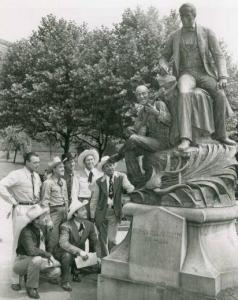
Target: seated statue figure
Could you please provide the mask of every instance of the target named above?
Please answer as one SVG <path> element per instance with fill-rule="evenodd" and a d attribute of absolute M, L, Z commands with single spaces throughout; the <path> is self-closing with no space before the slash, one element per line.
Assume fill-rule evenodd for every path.
<path fill-rule="evenodd" d="M 150 95 L 149 90 L 146 86 L 142 85 L 136 88 L 136 96 L 138 101 L 141 106 L 138 113 L 134 126 L 127 128 L 128 139 L 119 151 L 120 152 L 109 159 L 114 162 L 118 161 L 123 158 L 125 159 L 128 177 L 132 184 L 137 188 L 143 187 L 150 178 L 153 170 L 151 163 L 147 162 L 152 153 L 153 153 L 169 149 L 169 130 L 171 122 L 171 117 L 166 104 L 162 101 L 154 101 Z M 138 158 L 138 157 L 143 155 L 142 164 L 142 170 Z"/>
<path fill-rule="evenodd" d="M 191 4 L 183 4 L 179 10 L 182 23 L 182 28 L 171 34 L 161 54 L 162 54 L 159 60 L 160 70 L 168 74 L 168 67 L 170 59 L 173 59 L 173 68 L 174 74 L 178 80 L 177 119 L 179 134 L 179 144 L 178 149 L 182 151 L 188 148 L 193 140 L 192 131 L 191 115 L 192 111 L 192 97 L 201 95 L 201 90 L 194 88 L 200 88 L 206 91 L 212 97 L 212 103 L 214 122 L 214 135 L 215 139 L 224 144 L 231 145 L 237 145 L 234 141 L 228 138 L 225 125 L 226 113 L 232 111 L 224 91 L 227 83 L 227 76 L 226 62 L 216 37 L 211 30 L 200 26 L 195 23 L 196 13 L 196 8 Z M 199 121 L 203 118 L 205 123 L 208 124 L 211 114 L 199 108 L 197 111 Z"/>

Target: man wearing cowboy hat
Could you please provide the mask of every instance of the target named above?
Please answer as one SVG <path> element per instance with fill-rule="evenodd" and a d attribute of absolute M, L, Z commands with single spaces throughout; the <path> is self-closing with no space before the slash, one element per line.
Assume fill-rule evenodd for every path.
<path fill-rule="evenodd" d="M 128 177 L 131 182 L 138 188 L 143 187 L 150 178 L 152 174 L 152 168 L 148 162 L 149 154 L 158 151 L 169 149 L 169 132 L 171 121 L 171 117 L 166 104 L 162 101 L 154 101 L 150 95 L 149 90 L 145 85 L 141 85 L 136 88 L 136 97 L 141 106 L 137 118 L 133 127 L 129 127 L 127 131 L 128 139 L 122 148 L 120 149 L 118 154 L 112 156 L 110 160 L 116 162 L 125 157 Z M 146 174 L 143 174 L 139 163 L 138 156 L 140 156 L 143 155 L 143 168 Z"/>
<path fill-rule="evenodd" d="M 74 259 L 79 256 L 84 260 L 88 260 L 88 255 L 85 251 L 85 243 L 88 238 L 91 252 L 96 252 L 97 237 L 93 223 L 87 220 L 87 211 L 85 206 L 89 203 L 86 199 L 82 202 L 76 202 L 71 205 L 68 214 L 68 221 L 62 224 L 61 227 L 59 246 L 55 252 L 55 257 L 61 262 L 62 278 L 61 285 L 63 289 L 67 291 L 71 291 L 72 289 L 70 282 L 71 276 L 71 271 L 73 274 L 73 281 L 81 281 L 80 275 L 76 273 L 76 267 Z"/>
<path fill-rule="evenodd" d="M 90 204 L 91 195 L 91 191 L 88 187 L 93 184 L 93 182 L 103 174 L 94 166 L 96 166 L 99 160 L 99 156 L 97 151 L 94 149 L 87 149 L 80 154 L 78 158 L 78 163 L 79 169 L 77 173 L 75 175 L 75 179 L 73 183 L 72 194 L 72 201 L 74 202 L 88 200 Z M 89 205 L 87 205 L 88 219 L 90 219 L 90 212 Z"/>
<path fill-rule="evenodd" d="M 52 161 L 48 163 L 49 170 L 53 173 L 47 180 L 45 180 L 42 186 L 41 200 L 42 206 L 49 207 L 50 213 L 50 218 L 52 222 L 52 230 L 48 231 L 47 240 L 47 249 L 52 253 L 54 252 L 54 248 L 57 246 L 59 239 L 59 230 L 60 226 L 67 218 L 68 202 L 68 198 L 66 182 L 62 177 L 64 176 L 64 165 L 59 157 L 54 157 Z"/>
<path fill-rule="evenodd" d="M 65 169 L 64 178 L 66 182 L 67 186 L 68 198 L 68 203 L 70 207 L 70 205 L 72 201 L 72 196 L 71 198 L 73 182 L 75 178 L 75 161 L 76 155 L 75 153 L 67 152 L 69 153 L 64 153 L 61 158 L 64 164 Z"/>
<path fill-rule="evenodd" d="M 37 153 L 33 152 L 25 153 L 24 160 L 26 165 L 22 168 L 11 172 L 5 177 L 0 181 L 0 197 L 12 205 L 13 209 L 12 210 L 13 239 L 12 256 L 12 262 L 14 261 L 15 257 L 16 250 L 18 238 L 21 230 L 22 229 L 20 221 L 21 217 L 26 215 L 27 211 L 35 204 L 39 202 L 40 198 L 40 194 L 41 182 L 40 178 L 37 172 L 39 168 L 40 163 L 40 159 Z M 13 290 L 20 290 L 21 288 L 19 282 L 19 276 L 13 273 L 11 276 L 11 280 L 12 284 L 11 286 Z"/>
<path fill-rule="evenodd" d="M 101 251 L 101 257 L 107 256 L 111 250 L 116 244 L 116 236 L 118 228 L 118 224 L 120 223 L 122 216 L 122 193 L 124 189 L 128 194 L 134 191 L 134 187 L 127 178 L 126 174 L 115 171 L 115 164 L 110 162 L 109 156 L 104 156 L 98 166 L 98 169 L 104 171 L 104 175 L 98 179 L 96 181 L 93 187 L 92 197 L 90 206 L 91 214 L 92 219 L 95 219 L 95 223 L 97 227 L 99 234 L 99 239 Z"/>
<path fill-rule="evenodd" d="M 48 208 L 41 207 L 38 203 L 30 208 L 26 214 L 21 220 L 25 226 L 22 230 L 19 237 L 18 241 L 17 250 L 16 249 L 17 256 L 15 260 L 13 270 L 18 274 L 22 276 L 25 275 L 27 276 L 26 283 L 26 289 L 27 293 L 30 298 L 39 299 L 40 297 L 38 293 L 39 281 L 40 274 L 46 278 L 51 280 L 59 278 L 61 273 L 59 266 L 60 266 L 60 263 L 54 259 L 51 253 L 45 251 L 45 245 L 44 240 L 45 236 L 44 232 L 44 228 L 46 224 L 46 215 L 48 212 Z"/>

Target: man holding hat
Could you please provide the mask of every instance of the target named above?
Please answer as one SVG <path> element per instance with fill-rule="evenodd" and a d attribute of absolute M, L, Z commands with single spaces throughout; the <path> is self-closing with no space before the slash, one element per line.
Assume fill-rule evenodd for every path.
<path fill-rule="evenodd" d="M 69 153 L 64 153 L 62 156 L 62 162 L 63 160 L 65 170 L 64 177 L 65 180 L 67 185 L 68 199 L 68 203 L 70 207 L 70 205 L 72 201 L 72 196 L 71 198 L 73 182 L 75 178 L 75 161 L 76 155 L 75 153 L 67 152 Z"/>
<path fill-rule="evenodd" d="M 95 223 L 97 227 L 99 234 L 99 239 L 101 251 L 101 257 L 107 256 L 112 248 L 116 245 L 116 236 L 118 228 L 118 224 L 120 223 L 122 216 L 122 193 L 124 189 L 128 194 L 134 191 L 134 187 L 127 178 L 126 174 L 115 171 L 115 164 L 110 162 L 109 156 L 104 156 L 98 166 L 98 169 L 104 171 L 104 175 L 98 179 L 96 181 L 93 187 L 92 197 L 90 206 L 91 214 L 92 219 L 95 219 Z"/>
<path fill-rule="evenodd" d="M 18 241 L 17 250 L 16 249 L 17 256 L 15 260 L 13 270 L 18 274 L 22 276 L 26 274 L 26 289 L 27 293 L 30 298 L 39 299 L 40 297 L 38 293 L 39 281 L 40 274 L 46 278 L 51 280 L 59 278 L 61 273 L 60 268 L 60 263 L 54 259 L 51 253 L 45 251 L 45 242 L 44 244 L 45 234 L 46 216 L 48 212 L 48 207 L 41 207 L 38 203 L 30 208 L 26 214 L 22 219 L 22 224 L 26 225 L 22 230 L 19 237 Z"/>
<path fill-rule="evenodd" d="M 90 204 L 91 195 L 91 192 L 89 188 L 89 186 L 93 184 L 93 182 L 103 174 L 94 166 L 96 166 L 99 160 L 99 156 L 97 151 L 94 149 L 87 149 L 80 154 L 78 158 L 78 162 L 79 170 L 75 175 L 75 179 L 73 183 L 72 194 L 72 201 L 74 202 L 88 200 Z M 88 219 L 90 219 L 90 213 L 89 204 L 86 206 L 88 215 Z"/>
<path fill-rule="evenodd" d="M 16 250 L 18 238 L 21 230 L 22 229 L 21 218 L 25 216 L 27 212 L 32 206 L 40 201 L 40 195 L 41 181 L 38 172 L 39 167 L 40 163 L 40 159 L 37 153 L 33 152 L 25 153 L 24 160 L 26 165 L 22 168 L 11 172 L 5 177 L 0 181 L 0 197 L 4 200 L 13 206 L 12 213 L 13 237 L 12 258 L 14 262 Z M 11 286 L 13 290 L 20 290 L 21 288 L 19 282 L 19 276 L 13 273 L 11 276 L 11 280 L 12 284 Z"/>
<path fill-rule="evenodd" d="M 59 228 L 62 223 L 66 221 L 67 217 L 68 205 L 68 198 L 66 182 L 62 177 L 64 176 L 64 165 L 59 157 L 54 157 L 52 161 L 48 163 L 48 167 L 52 174 L 48 179 L 44 181 L 42 188 L 41 201 L 42 205 L 49 208 L 50 212 L 50 216 L 52 223 L 52 230 L 48 231 L 47 240 L 47 248 L 49 252 L 53 253 L 55 248 L 58 243 L 59 239 Z"/>
<path fill-rule="evenodd" d="M 72 289 L 70 282 L 71 277 L 71 273 L 73 273 L 73 281 L 81 281 L 80 275 L 76 271 L 76 267 L 74 259 L 79 256 L 84 260 L 88 260 L 88 255 L 85 251 L 85 243 L 88 238 L 89 242 L 89 246 L 92 252 L 96 252 L 97 237 L 93 223 L 87 220 L 87 213 L 86 206 L 88 203 L 87 199 L 82 202 L 76 202 L 71 205 L 68 214 L 68 221 L 62 224 L 61 227 L 59 246 L 55 253 L 55 257 L 61 262 L 62 278 L 61 285 L 63 289 L 67 291 L 71 291 Z"/>

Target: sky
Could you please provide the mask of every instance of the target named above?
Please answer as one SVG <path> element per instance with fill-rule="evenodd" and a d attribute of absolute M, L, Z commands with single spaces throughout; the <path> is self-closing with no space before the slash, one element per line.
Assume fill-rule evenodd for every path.
<path fill-rule="evenodd" d="M 120 22 L 122 13 L 126 8 L 130 8 L 134 9 L 138 6 L 144 9 L 154 5 L 159 11 L 161 16 L 168 14 L 171 9 L 179 9 L 180 5 L 187 1 L 179 0 L 0 0 L 0 38 L 10 41 L 15 41 L 23 38 L 27 38 L 31 34 L 32 30 L 36 29 L 39 24 L 42 17 L 51 13 L 58 17 L 62 17 L 68 20 L 73 20 L 79 24 L 86 22 L 90 28 L 100 27 L 102 25 L 110 27 L 115 23 Z M 197 8 L 197 23 L 210 28 L 215 31 L 218 37 L 226 42 L 235 62 L 238 63 L 238 0 L 190 0 Z"/>

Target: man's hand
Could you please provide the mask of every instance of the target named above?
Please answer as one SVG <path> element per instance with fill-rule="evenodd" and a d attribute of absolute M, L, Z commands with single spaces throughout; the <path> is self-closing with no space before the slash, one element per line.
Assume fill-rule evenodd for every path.
<path fill-rule="evenodd" d="M 84 251 L 80 251 L 80 256 L 84 262 L 85 261 L 88 259 L 88 254 Z"/>
<path fill-rule="evenodd" d="M 227 79 L 225 78 L 221 78 L 223 79 L 219 79 L 218 86 L 218 88 L 222 89 L 226 88 L 227 84 Z"/>
<path fill-rule="evenodd" d="M 148 113 L 150 113 L 157 116 L 159 113 L 160 112 L 156 110 L 152 105 L 148 104 L 147 104 L 144 109 L 146 109 L 144 110 Z"/>

